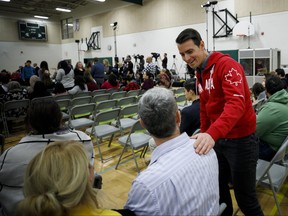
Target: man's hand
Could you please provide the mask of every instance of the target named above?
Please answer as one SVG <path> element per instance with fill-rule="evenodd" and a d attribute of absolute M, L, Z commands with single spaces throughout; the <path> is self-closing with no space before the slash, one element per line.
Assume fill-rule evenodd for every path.
<path fill-rule="evenodd" d="M 215 143 L 215 142 L 211 136 L 207 133 L 200 133 L 191 137 L 192 139 L 196 139 L 195 143 L 194 144 L 195 152 L 200 155 L 205 154 L 206 154 L 214 147 Z"/>

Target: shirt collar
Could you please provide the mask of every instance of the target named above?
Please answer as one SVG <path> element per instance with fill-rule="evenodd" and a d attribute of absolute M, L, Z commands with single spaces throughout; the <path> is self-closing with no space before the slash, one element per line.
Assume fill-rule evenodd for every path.
<path fill-rule="evenodd" d="M 185 132 L 180 135 L 174 138 L 167 141 L 156 147 L 152 154 L 151 159 L 150 165 L 154 163 L 163 155 L 189 142 L 190 138 Z"/>
<path fill-rule="evenodd" d="M 197 71 L 199 71 L 201 73 L 205 68 L 207 66 L 209 58 L 210 58 L 211 52 L 210 52 L 204 61 L 201 67 L 199 68 L 198 66 Z"/>

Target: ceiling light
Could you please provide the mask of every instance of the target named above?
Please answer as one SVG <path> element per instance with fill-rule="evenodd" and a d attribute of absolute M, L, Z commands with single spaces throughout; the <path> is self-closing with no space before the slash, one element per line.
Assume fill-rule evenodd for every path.
<path fill-rule="evenodd" d="M 100 2 L 105 2 L 105 0 L 94 0 Z"/>
<path fill-rule="evenodd" d="M 6 2 L 10 2 L 10 0 L 0 0 L 1 1 Z"/>
<path fill-rule="evenodd" d="M 33 17 L 41 19 L 48 19 L 48 17 L 44 16 L 40 16 L 36 15 Z"/>
<path fill-rule="evenodd" d="M 71 10 L 69 9 L 60 8 L 56 8 L 57 11 L 67 12 L 71 12 Z"/>

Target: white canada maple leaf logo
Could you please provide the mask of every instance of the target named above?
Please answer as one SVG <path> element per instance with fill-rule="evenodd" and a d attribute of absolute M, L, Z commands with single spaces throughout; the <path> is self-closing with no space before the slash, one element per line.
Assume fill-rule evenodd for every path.
<path fill-rule="evenodd" d="M 237 86 L 242 82 L 242 77 L 240 73 L 238 73 L 238 71 L 233 68 L 228 72 L 229 73 L 225 75 L 225 80 L 229 82 L 231 84 Z"/>

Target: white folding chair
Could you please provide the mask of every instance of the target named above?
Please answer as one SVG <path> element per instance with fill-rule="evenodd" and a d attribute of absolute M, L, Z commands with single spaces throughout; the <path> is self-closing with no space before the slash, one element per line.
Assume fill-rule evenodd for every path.
<path fill-rule="evenodd" d="M 100 146 L 102 138 L 109 136 L 110 136 L 108 147 L 110 147 L 112 141 L 115 133 L 121 132 L 120 128 L 115 126 L 112 126 L 110 123 L 114 121 L 118 121 L 119 117 L 120 110 L 121 109 L 117 108 L 115 109 L 109 110 L 97 113 L 94 119 L 94 123 L 92 127 L 86 129 L 86 134 L 95 136 L 96 140 L 96 143 L 99 153 L 102 164 L 106 159 L 104 159 L 101 151 Z"/>
<path fill-rule="evenodd" d="M 150 139 L 151 139 L 151 136 L 142 131 L 146 130 L 141 126 L 140 121 L 141 120 L 137 120 L 132 127 L 129 134 L 121 137 L 118 140 L 119 143 L 124 146 L 124 147 L 117 163 L 115 169 L 117 169 L 119 165 L 121 160 L 130 156 L 134 156 L 133 157 L 138 173 L 140 173 L 140 171 L 136 158 L 136 153 L 141 152 L 140 157 L 140 158 L 143 157 L 143 159 L 148 148 L 148 144 Z M 133 153 L 124 157 L 123 156 L 124 153 L 128 147 L 130 147 Z M 137 150 L 136 152 L 133 150 Z"/>
<path fill-rule="evenodd" d="M 94 121 L 90 119 L 89 118 L 90 115 L 94 115 L 96 105 L 91 103 L 89 104 L 77 105 L 71 108 L 69 115 L 68 127 L 73 128 L 78 129 L 92 126 L 94 123 Z"/>

